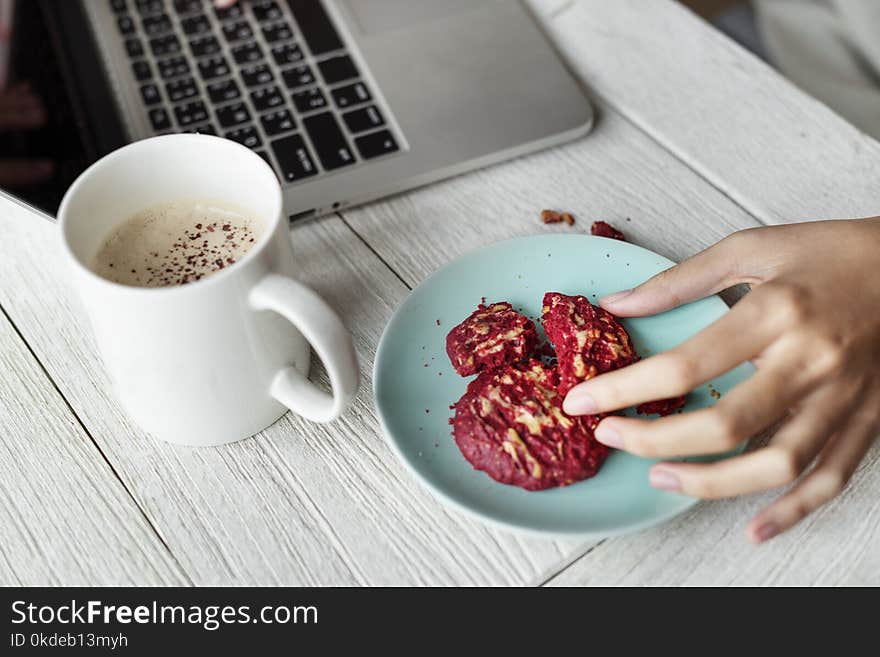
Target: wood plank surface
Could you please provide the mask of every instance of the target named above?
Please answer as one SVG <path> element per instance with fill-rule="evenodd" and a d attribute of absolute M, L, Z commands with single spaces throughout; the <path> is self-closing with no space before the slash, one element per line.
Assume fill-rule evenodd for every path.
<path fill-rule="evenodd" d="M 679 261 L 736 230 L 761 225 L 758 221 L 614 111 L 600 105 L 600 117 L 593 133 L 572 143 L 483 169 L 344 213 L 344 219 L 410 287 L 452 259 L 485 244 L 516 236 L 552 232 L 588 233 L 592 220 L 603 219 L 621 228 L 630 241 Z M 575 226 L 541 223 L 539 215 L 543 207 L 570 211 L 577 217 Z"/>
<path fill-rule="evenodd" d="M 825 105 L 800 91 L 772 68 L 711 27 L 685 7 L 669 0 L 574 0 L 560 4 L 559 0 L 530 0 L 537 13 L 546 17 L 545 25 L 571 67 L 587 86 L 675 155 L 765 223 L 880 215 L 880 144 L 845 121 Z"/>
<path fill-rule="evenodd" d="M 0 499 L 0 586 L 147 584 L 152 585 L 178 585 L 188 583 L 185 576 L 51 382 L 4 314 L 0 314 Z"/>

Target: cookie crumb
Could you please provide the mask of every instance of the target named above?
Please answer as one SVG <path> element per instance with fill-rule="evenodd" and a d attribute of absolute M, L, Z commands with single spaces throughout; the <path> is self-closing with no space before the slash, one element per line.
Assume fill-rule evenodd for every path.
<path fill-rule="evenodd" d="M 608 223 L 603 221 L 596 221 L 591 226 L 590 233 L 594 236 L 604 237 L 623 241 L 627 241 L 623 233 Z"/>
<path fill-rule="evenodd" d="M 544 224 L 558 223 L 562 221 L 562 217 L 560 213 L 554 210 L 548 209 L 543 209 L 540 214 L 541 219 Z"/>

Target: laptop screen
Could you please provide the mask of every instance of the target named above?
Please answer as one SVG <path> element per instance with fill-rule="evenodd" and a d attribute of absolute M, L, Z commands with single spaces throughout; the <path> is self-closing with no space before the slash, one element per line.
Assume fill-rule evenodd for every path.
<path fill-rule="evenodd" d="M 64 192 L 81 172 L 100 157 L 124 142 L 107 83 L 79 2 L 68 0 L 0 0 L 0 188 L 33 206 L 55 215 Z"/>
<path fill-rule="evenodd" d="M 0 188 L 54 215 L 64 190 L 88 164 L 94 155 L 88 153 L 77 125 L 77 111 L 67 90 L 68 84 L 58 43 L 53 34 L 53 24 L 45 20 L 45 11 L 52 3 L 0 0 Z"/>

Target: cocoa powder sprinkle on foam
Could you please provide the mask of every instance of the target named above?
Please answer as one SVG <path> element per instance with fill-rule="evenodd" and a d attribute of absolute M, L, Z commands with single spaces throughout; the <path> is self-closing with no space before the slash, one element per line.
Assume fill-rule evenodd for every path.
<path fill-rule="evenodd" d="M 255 241 L 255 227 L 249 222 L 234 227 L 230 223 L 202 220 L 183 230 L 183 234 L 174 240 L 166 252 L 146 252 L 141 261 L 122 264 L 129 265 L 130 274 L 119 275 L 119 281 L 140 286 L 155 287 L 178 285 L 193 282 L 232 265 L 246 252 Z M 214 238 L 209 235 L 222 230 L 223 237 Z M 115 264 L 111 262 L 105 266 L 113 268 Z"/>

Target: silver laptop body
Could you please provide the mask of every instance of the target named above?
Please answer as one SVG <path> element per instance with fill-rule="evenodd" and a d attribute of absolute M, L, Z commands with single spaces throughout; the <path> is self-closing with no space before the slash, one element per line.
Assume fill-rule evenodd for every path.
<path fill-rule="evenodd" d="M 284 186 L 286 209 L 293 218 L 318 215 L 401 191 L 582 136 L 593 124 L 593 112 L 581 86 L 567 69 L 527 7 L 517 0 L 243 0 L 232 10 L 218 11 L 206 0 L 83 0 L 129 137 L 134 140 L 162 133 L 188 131 L 209 132 L 237 140 L 259 152 L 275 169 Z"/>

